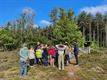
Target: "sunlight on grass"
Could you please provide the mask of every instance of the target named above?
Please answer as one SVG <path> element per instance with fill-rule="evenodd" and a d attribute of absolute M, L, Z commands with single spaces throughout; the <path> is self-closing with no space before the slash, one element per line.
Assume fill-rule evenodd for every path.
<path fill-rule="evenodd" d="M 22 78 L 21 80 L 106 80 L 107 78 L 107 54 L 105 53 L 92 52 L 91 54 L 84 54 L 80 55 L 79 59 L 80 65 L 76 71 L 73 76 L 69 76 L 68 74 L 69 70 L 67 70 L 67 68 L 63 71 L 59 71 L 57 67 L 54 68 L 50 67 L 46 68 L 46 67 L 36 65 L 32 68 L 29 68 L 28 74 L 26 78 Z M 0 63 L 1 61 L 0 68 L 0 79 L 7 80 L 19 80 L 19 55 L 14 52 L 0 52 Z M 69 66 L 68 67 L 69 69 Z"/>

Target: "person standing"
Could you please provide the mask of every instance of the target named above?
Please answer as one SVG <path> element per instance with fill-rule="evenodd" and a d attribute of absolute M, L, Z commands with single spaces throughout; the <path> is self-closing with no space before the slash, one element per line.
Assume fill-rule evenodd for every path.
<path fill-rule="evenodd" d="M 40 46 L 40 42 L 36 42 L 38 43 L 34 46 L 34 52 L 36 53 L 37 48 Z M 34 64 L 37 64 L 37 58 L 35 54 L 35 57 Z"/>
<path fill-rule="evenodd" d="M 69 63 L 69 49 L 68 45 L 66 45 L 65 52 L 65 64 L 68 65 Z"/>
<path fill-rule="evenodd" d="M 72 58 L 71 54 L 72 56 L 72 49 L 73 48 L 69 47 L 69 61 L 70 65 L 72 62 L 71 58 L 72 60 Z"/>
<path fill-rule="evenodd" d="M 37 43 L 34 48 L 35 53 L 37 51 L 35 50 L 39 47 L 37 46 L 40 46 L 40 42 L 37 42 Z"/>
<path fill-rule="evenodd" d="M 27 74 L 27 67 L 28 63 L 29 51 L 27 47 L 26 48 L 26 44 L 23 44 L 23 48 L 21 48 L 20 53 L 20 77 L 22 77 L 23 73 L 25 78 Z"/>
<path fill-rule="evenodd" d="M 34 52 L 35 53 L 33 48 L 32 45 L 29 51 L 30 51 L 29 57 L 30 61 L 30 66 L 32 67 L 34 64 L 35 56 Z"/>
<path fill-rule="evenodd" d="M 60 71 L 61 69 L 64 70 L 64 51 L 66 47 L 65 45 L 61 44 L 57 45 L 56 44 L 56 48 L 58 49 L 58 65 Z M 62 65 L 62 66 L 61 67 L 61 65 Z"/>
<path fill-rule="evenodd" d="M 47 43 L 43 49 L 43 58 L 44 66 L 48 66 L 48 52 Z"/>
<path fill-rule="evenodd" d="M 56 51 L 53 45 L 48 51 L 49 56 L 50 60 L 50 64 L 53 68 L 55 65 L 55 61 L 56 55 Z"/>
<path fill-rule="evenodd" d="M 41 47 L 39 45 L 38 48 L 37 47 L 36 52 L 37 64 L 42 64 L 42 54 Z"/>
<path fill-rule="evenodd" d="M 79 62 L 78 61 L 78 53 L 79 51 L 77 42 L 75 42 L 74 45 L 74 55 L 76 60 L 76 64 L 77 66 Z"/>

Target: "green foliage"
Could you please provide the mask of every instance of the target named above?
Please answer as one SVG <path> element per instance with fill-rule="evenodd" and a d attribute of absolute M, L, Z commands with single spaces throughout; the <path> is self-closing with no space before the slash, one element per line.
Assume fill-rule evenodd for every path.
<path fill-rule="evenodd" d="M 82 40 L 82 35 L 80 30 L 79 29 L 79 28 L 73 18 L 74 17 L 73 15 L 74 13 L 70 8 L 66 13 L 63 8 L 58 9 L 54 8 L 51 12 L 50 16 L 52 23 L 53 24 L 44 28 L 41 28 L 40 26 L 36 28 L 34 28 L 34 19 L 35 13 L 32 9 L 28 8 L 28 9 L 24 9 L 21 15 L 21 17 L 22 18 L 18 19 L 12 23 L 10 22 L 8 22 L 5 28 L 0 31 L 0 45 L 5 48 L 3 49 L 10 50 L 21 47 L 21 46 L 23 43 L 27 43 L 29 48 L 31 45 L 35 45 L 38 41 L 44 44 L 50 44 L 48 45 L 54 44 L 52 45 L 62 42 L 64 43 L 66 41 L 71 45 L 76 41 L 78 41 L 79 45 L 79 46 L 83 46 L 84 42 L 83 38 Z M 27 10 L 27 12 L 25 11 Z"/>
<path fill-rule="evenodd" d="M 14 41 L 13 36 L 13 34 L 7 30 L 4 29 L 0 31 L 0 40 L 3 44 L 6 43 L 12 43 Z"/>
<path fill-rule="evenodd" d="M 80 31 L 78 26 L 76 24 L 71 18 L 70 20 L 67 14 L 69 13 L 69 10 L 66 14 L 63 9 L 60 9 L 60 18 L 56 25 L 55 26 L 53 30 L 53 35 L 55 39 L 55 43 L 57 39 L 57 43 L 63 42 L 62 43 L 66 41 L 70 43 L 71 44 L 72 44 L 76 41 L 78 40 L 79 44 L 79 46 L 83 46 L 84 42 L 82 38 L 82 36 L 81 31 Z M 72 14 L 71 17 L 73 16 Z"/>
<path fill-rule="evenodd" d="M 8 51 L 16 49 L 17 47 L 18 46 L 13 43 L 6 43 L 8 44 L 4 44 L 5 51 L 6 50 L 10 50 Z"/>
<path fill-rule="evenodd" d="M 95 49 L 96 48 L 98 48 L 98 46 L 96 42 L 97 41 L 92 41 L 91 43 L 91 47 Z"/>
<path fill-rule="evenodd" d="M 0 32 L 0 47 L 2 47 L 6 50 L 11 50 L 16 48 L 17 46 L 15 43 L 16 40 L 14 36 L 16 34 L 11 33 L 13 32 L 5 29 L 2 29 Z"/>

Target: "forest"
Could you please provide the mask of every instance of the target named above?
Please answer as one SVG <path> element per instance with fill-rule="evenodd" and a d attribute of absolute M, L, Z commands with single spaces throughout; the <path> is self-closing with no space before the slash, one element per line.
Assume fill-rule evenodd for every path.
<path fill-rule="evenodd" d="M 62 8 L 53 8 L 50 12 L 49 14 L 50 20 L 51 25 L 48 25 L 44 27 L 42 26 L 34 26 L 35 24 L 34 18 L 35 19 L 37 14 L 35 13 L 37 12 L 30 8 L 26 8 L 22 10 L 21 14 L 18 14 L 21 16 L 16 20 L 12 21 L 8 21 L 7 24 L 6 24 L 0 28 L 0 51 L 8 50 L 12 50 L 20 48 L 23 43 L 27 43 L 28 46 L 33 45 L 34 45 L 38 42 L 40 42 L 44 44 L 54 45 L 57 44 L 67 42 L 72 46 L 73 45 L 75 41 L 77 41 L 80 47 L 84 47 L 84 43 L 87 42 L 91 42 L 91 46 L 94 48 L 105 47 L 107 47 L 107 13 L 103 14 L 102 14 L 98 12 L 94 15 L 90 14 L 92 13 L 87 13 L 84 11 L 82 11 L 79 15 L 75 16 L 74 13 L 75 12 L 71 9 L 67 10 L 67 11 Z"/>

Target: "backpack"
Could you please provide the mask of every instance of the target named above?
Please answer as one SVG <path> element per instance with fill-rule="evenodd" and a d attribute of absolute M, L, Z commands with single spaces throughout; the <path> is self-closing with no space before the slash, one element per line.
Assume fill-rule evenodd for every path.
<path fill-rule="evenodd" d="M 52 54 L 52 58 L 55 58 L 55 56 L 53 52 Z"/>

